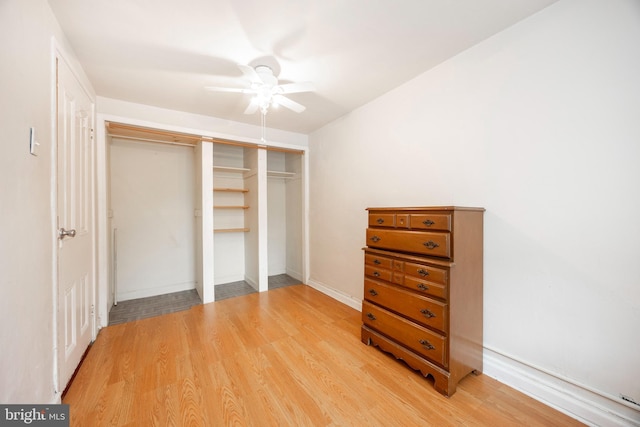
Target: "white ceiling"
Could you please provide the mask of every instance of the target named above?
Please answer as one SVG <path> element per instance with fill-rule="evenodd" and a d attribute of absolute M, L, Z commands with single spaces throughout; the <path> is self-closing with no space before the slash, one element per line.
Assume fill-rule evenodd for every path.
<path fill-rule="evenodd" d="M 557 0 L 182 0 L 48 0 L 56 17 L 99 96 L 222 118 L 245 123 L 260 124 L 259 112 L 252 115 L 243 114 L 251 95 L 206 91 L 205 86 L 245 87 L 246 81 L 236 64 L 272 66 L 281 83 L 312 81 L 316 87 L 315 92 L 292 94 L 288 97 L 308 107 L 300 115 L 281 107 L 268 113 L 266 124 L 270 127 L 308 134 L 447 59 L 546 7 Z"/>

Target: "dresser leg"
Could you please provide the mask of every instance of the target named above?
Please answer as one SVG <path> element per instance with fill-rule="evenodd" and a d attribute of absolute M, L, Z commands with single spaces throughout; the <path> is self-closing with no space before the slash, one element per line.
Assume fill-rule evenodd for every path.
<path fill-rule="evenodd" d="M 371 336 L 367 329 L 363 325 L 361 328 L 361 342 L 365 344 L 366 345 L 371 345 Z"/>
<path fill-rule="evenodd" d="M 455 393 L 457 388 L 457 384 L 449 378 L 443 375 L 439 375 L 436 373 L 435 375 L 431 374 L 434 379 L 434 389 L 444 396 L 449 397 Z"/>

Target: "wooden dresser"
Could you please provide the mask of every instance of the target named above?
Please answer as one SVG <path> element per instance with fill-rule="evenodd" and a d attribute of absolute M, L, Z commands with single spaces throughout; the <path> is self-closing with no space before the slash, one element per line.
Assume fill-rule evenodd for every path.
<path fill-rule="evenodd" d="M 482 369 L 483 303 L 483 208 L 445 207 L 407 207 L 403 208 L 369 208 L 366 235 L 364 293 L 362 312 L 363 323 L 361 337 L 363 343 L 376 346 L 402 360 L 425 376 L 433 376 L 435 389 L 448 397 L 455 392 L 458 382 L 470 372 L 480 373 Z"/>

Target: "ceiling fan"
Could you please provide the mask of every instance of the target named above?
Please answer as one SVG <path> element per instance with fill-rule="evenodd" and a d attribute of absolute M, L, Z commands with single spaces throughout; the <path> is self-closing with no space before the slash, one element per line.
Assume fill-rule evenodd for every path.
<path fill-rule="evenodd" d="M 254 114 L 259 108 L 263 116 L 266 114 L 270 106 L 274 106 L 281 105 L 295 112 L 299 113 L 305 110 L 305 106 L 284 96 L 286 94 L 314 91 L 315 87 L 311 82 L 305 82 L 282 84 L 278 84 L 278 80 L 269 66 L 263 65 L 259 65 L 254 68 L 249 66 L 239 64 L 238 66 L 250 82 L 250 86 L 246 88 L 206 87 L 207 90 L 226 92 L 246 93 L 254 95 L 250 104 L 243 113 L 248 114 Z"/>

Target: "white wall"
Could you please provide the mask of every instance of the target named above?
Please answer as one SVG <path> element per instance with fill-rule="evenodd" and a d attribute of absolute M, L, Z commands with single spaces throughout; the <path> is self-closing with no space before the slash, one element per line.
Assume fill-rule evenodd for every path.
<path fill-rule="evenodd" d="M 640 401 L 640 285 L 640 220 L 640 48 L 640 1 L 562 0 L 318 131 L 310 136 L 310 235 L 312 283 L 357 302 L 362 299 L 363 256 L 361 249 L 365 244 L 366 206 L 460 205 L 485 207 L 484 343 L 487 348 L 621 403 L 620 393 Z"/>
<path fill-rule="evenodd" d="M 286 188 L 284 178 L 271 178 L 267 179 L 268 207 L 268 235 L 267 239 L 268 249 L 268 276 L 286 274 L 287 234 Z"/>
<path fill-rule="evenodd" d="M 146 142 L 135 142 L 113 138 L 110 147 L 110 159 L 112 228 L 117 229 L 117 297 L 120 301 L 194 289 L 196 280 L 196 242 L 195 238 L 196 180 L 195 153 L 193 147 L 177 146 Z"/>
<path fill-rule="evenodd" d="M 268 177 L 267 182 L 267 201 L 268 235 L 267 239 L 268 251 L 268 276 L 278 275 L 286 273 L 287 236 L 287 212 L 286 183 L 283 177 Z M 267 151 L 267 171 L 286 171 L 285 160 L 285 152 Z"/>
<path fill-rule="evenodd" d="M 0 111 L 0 128 L 2 140 L 0 146 L 0 296 L 0 403 L 51 403 L 59 400 L 54 384 L 55 359 L 53 324 L 54 320 L 53 245 L 55 238 L 55 225 L 52 219 L 52 157 L 55 141 L 52 137 L 53 67 L 52 36 L 71 62 L 75 62 L 47 2 L 43 0 L 3 0 L 0 4 Z M 29 155 L 29 127 L 35 127 L 39 148 L 38 156 Z M 81 72 L 77 65 L 73 69 Z"/>
<path fill-rule="evenodd" d="M 305 184 L 303 163 L 305 156 L 301 154 L 287 153 L 285 161 L 285 170 L 295 174 L 290 178 L 285 179 L 286 213 L 286 273 L 290 276 L 303 282 L 306 282 L 304 271 L 304 262 L 303 257 L 305 256 L 304 239 L 305 209 L 303 195 L 304 197 L 304 182 Z"/>

